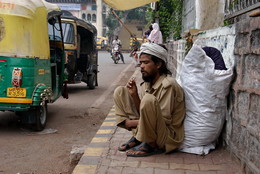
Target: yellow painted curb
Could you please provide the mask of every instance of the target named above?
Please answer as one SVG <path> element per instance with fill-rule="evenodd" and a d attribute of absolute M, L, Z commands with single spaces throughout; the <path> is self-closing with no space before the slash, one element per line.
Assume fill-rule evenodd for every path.
<path fill-rule="evenodd" d="M 73 171 L 73 173 L 71 174 L 95 174 L 97 167 L 96 165 L 77 165 Z"/>
<path fill-rule="evenodd" d="M 116 120 L 115 117 L 111 117 L 111 116 L 115 116 L 113 110 L 114 110 L 114 106 L 113 106 L 106 118 L 102 124 L 100 128 L 97 132 L 95 137 L 94 136 L 90 143 L 105 143 L 109 141 L 110 137 L 99 137 L 103 134 L 110 134 L 112 133 L 114 129 L 113 126 L 117 125 L 116 124 Z M 97 165 L 84 165 L 79 163 L 75 168 L 72 174 L 95 174 L 97 169 Z M 103 153 L 105 148 L 95 147 L 90 147 L 86 148 L 82 157 L 86 158 L 89 157 L 101 157 L 102 153 Z M 111 129 L 103 128 L 104 126 L 108 127 L 112 126 L 113 127 Z M 108 117 L 109 115 L 109 119 Z"/>
<path fill-rule="evenodd" d="M 104 149 L 105 148 L 87 148 L 87 150 L 86 148 L 83 156 L 92 156 L 90 157 L 97 156 L 95 157 L 101 156 Z"/>

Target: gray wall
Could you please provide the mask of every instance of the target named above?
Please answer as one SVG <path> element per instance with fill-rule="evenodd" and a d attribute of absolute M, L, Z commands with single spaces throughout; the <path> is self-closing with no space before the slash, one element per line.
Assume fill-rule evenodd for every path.
<path fill-rule="evenodd" d="M 240 159 L 242 165 L 245 169 L 246 173 L 260 174 L 260 17 L 255 18 L 248 18 L 240 22 L 233 26 L 219 28 L 212 30 L 207 30 L 196 36 L 194 36 L 194 40 L 199 40 L 204 45 L 216 47 L 220 50 L 224 58 L 228 68 L 233 68 L 235 73 L 234 80 L 231 85 L 230 93 L 228 100 L 227 120 L 220 139 L 230 152 Z M 168 64 L 174 76 L 178 81 L 185 50 L 185 42 L 184 40 L 168 42 L 167 45 L 169 51 Z"/>
<path fill-rule="evenodd" d="M 206 30 L 216 28 L 222 26 L 223 26 L 224 16 L 224 10 L 225 0 L 184 0 L 183 5 L 183 17 L 182 28 L 182 32 L 186 32 L 190 30 L 191 29 L 197 29 Z"/>
<path fill-rule="evenodd" d="M 183 11 L 182 28 L 182 32 L 186 32 L 190 29 L 194 29 L 195 27 L 196 12 L 195 1 L 197 0 L 184 0 L 183 5 Z"/>
<path fill-rule="evenodd" d="M 230 116 L 227 122 L 224 137 L 230 151 L 234 153 L 239 158 L 246 169 L 247 173 L 253 172 L 254 173 L 260 173 L 260 17 L 243 20 L 236 24 L 236 36 L 234 53 L 236 62 L 236 77 L 231 90 L 229 110 Z"/>

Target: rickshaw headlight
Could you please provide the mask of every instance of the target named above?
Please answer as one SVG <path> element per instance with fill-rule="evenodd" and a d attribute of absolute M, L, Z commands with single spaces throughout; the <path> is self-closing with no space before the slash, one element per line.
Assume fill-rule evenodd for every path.
<path fill-rule="evenodd" d="M 71 51 L 65 51 L 67 55 L 73 55 L 73 52 Z"/>
<path fill-rule="evenodd" d="M 22 68 L 20 68 L 14 67 L 12 74 L 12 85 L 15 87 L 21 87 L 22 83 Z"/>

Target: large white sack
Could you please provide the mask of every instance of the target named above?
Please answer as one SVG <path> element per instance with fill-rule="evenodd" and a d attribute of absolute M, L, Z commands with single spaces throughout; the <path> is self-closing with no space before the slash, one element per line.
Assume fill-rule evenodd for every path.
<path fill-rule="evenodd" d="M 180 74 L 181 85 L 183 88 L 185 93 L 186 117 L 184 122 L 185 136 L 183 143 L 179 150 L 185 152 L 199 154 L 208 154 L 210 150 L 215 148 L 215 143 L 222 129 L 225 118 L 226 108 L 227 107 L 226 98 L 229 92 L 229 88 L 233 73 L 232 68 L 225 70 L 214 70 L 214 63 L 211 58 L 207 56 L 201 46 L 195 43 L 185 58 L 182 65 L 182 70 Z"/>

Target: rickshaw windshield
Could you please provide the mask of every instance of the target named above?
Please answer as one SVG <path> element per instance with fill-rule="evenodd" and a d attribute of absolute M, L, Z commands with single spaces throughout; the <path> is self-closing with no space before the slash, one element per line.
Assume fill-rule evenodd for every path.
<path fill-rule="evenodd" d="M 74 28 L 72 24 L 68 23 L 62 23 L 63 33 L 64 39 L 64 43 L 70 44 L 74 44 L 75 39 L 74 38 L 75 34 L 74 33 Z"/>
<path fill-rule="evenodd" d="M 49 36 L 49 40 L 56 41 L 62 41 L 61 32 L 60 32 L 61 30 L 59 24 L 60 23 L 55 23 L 55 25 L 48 24 L 48 30 Z"/>

